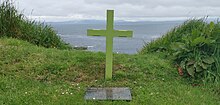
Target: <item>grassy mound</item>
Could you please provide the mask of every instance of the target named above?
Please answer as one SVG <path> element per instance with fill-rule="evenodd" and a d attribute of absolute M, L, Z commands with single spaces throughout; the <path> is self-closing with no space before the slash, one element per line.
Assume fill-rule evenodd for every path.
<path fill-rule="evenodd" d="M 0 37 L 10 37 L 19 39 L 24 40 L 39 46 L 43 46 L 48 48 L 52 48 L 67 49 L 71 47 L 67 45 L 68 44 L 65 44 L 51 27 L 42 23 L 40 23 L 33 21 L 28 20 L 24 15 L 19 13 L 17 10 L 17 9 L 10 0 L 5 0 L 0 6 Z"/>
<path fill-rule="evenodd" d="M 162 37 L 162 38 L 157 39 L 149 43 L 142 49 L 141 54 L 145 54 L 151 52 L 163 52 L 167 53 L 170 58 L 171 56 L 173 60 L 179 67 L 180 72 L 183 68 L 185 74 L 198 80 L 202 80 L 206 82 L 210 82 L 208 81 L 219 83 L 220 81 L 220 23 L 218 22 L 216 23 L 212 22 L 208 23 L 203 19 L 197 19 L 199 20 L 193 19 L 195 20 L 190 20 L 181 25 L 180 26 L 173 29 Z"/>
<path fill-rule="evenodd" d="M 125 105 L 130 104 L 134 105 L 159 104 L 184 104 L 199 104 L 216 105 L 220 104 L 220 88 L 219 84 L 210 84 L 206 85 L 198 84 L 189 84 L 189 82 L 179 76 L 176 70 L 172 65 L 172 60 L 166 58 L 165 53 L 147 53 L 145 52 L 166 51 L 173 55 L 174 49 L 170 50 L 170 48 L 176 48 L 174 47 L 166 47 L 177 45 L 176 49 L 181 49 L 186 40 L 175 41 L 185 35 L 183 35 L 177 36 L 171 32 L 166 36 L 156 41 L 149 44 L 142 52 L 143 54 L 136 55 L 116 54 L 114 55 L 113 76 L 113 81 L 104 81 L 105 59 L 105 53 L 100 53 L 72 50 L 59 50 L 62 49 L 67 49 L 70 47 L 60 40 L 60 39 L 52 29 L 52 28 L 46 25 L 32 21 L 27 20 L 23 15 L 18 13 L 15 7 L 7 0 L 0 7 L 0 81 L 0 104 L 12 105 L 11 104 L 21 105 L 25 104 L 30 105 L 53 104 L 70 104 L 79 105 L 86 104 L 91 105 L 98 104 L 102 105 L 115 104 Z M 85 101 L 83 98 L 87 87 L 130 87 L 132 90 L 132 96 L 133 100 L 131 102 L 121 101 Z M 202 41 L 200 40 L 208 37 L 203 37 L 196 40 L 200 46 L 196 51 L 202 46 L 203 50 L 208 48 L 212 54 L 207 53 L 206 56 L 211 57 L 202 61 L 202 62 L 211 65 L 208 70 L 212 70 L 213 66 L 217 68 L 216 62 L 220 59 L 212 57 L 218 55 L 220 51 L 215 46 L 216 42 L 220 42 L 217 36 L 217 41 L 212 41 L 213 39 Z M 219 24 L 212 23 L 208 24 L 201 22 L 206 26 L 212 29 L 206 32 L 212 36 L 218 33 L 219 31 L 212 31 L 219 28 Z M 177 27 L 176 31 L 180 34 L 185 32 L 187 34 L 187 30 L 197 28 L 198 26 L 193 27 L 189 26 L 189 28 L 181 28 L 182 32 Z M 200 31 L 192 31 L 194 35 L 202 36 Z M 169 42 L 179 42 L 171 45 Z M 196 21 L 191 26 L 197 25 Z M 174 59 L 180 64 L 179 59 Z M 188 24 L 192 22 L 184 24 L 188 27 Z M 166 42 L 162 39 L 167 38 Z M 186 58 L 179 57 L 181 60 Z M 166 45 L 164 46 L 157 47 L 160 45 Z M 181 50 L 185 51 L 185 47 Z"/>
<path fill-rule="evenodd" d="M 219 95 L 220 95 L 219 86 L 213 86 L 209 85 L 203 86 L 196 86 L 188 84 L 189 83 L 177 75 L 176 69 L 172 65 L 170 60 L 164 58 L 163 54 L 128 55 L 124 54 L 114 54 L 113 81 L 104 81 L 105 55 L 104 53 L 97 53 L 73 50 L 69 51 L 70 50 L 47 49 L 43 47 L 39 47 L 24 41 L 14 39 L 2 38 L 0 40 L 0 104 L 30 104 L 34 105 L 45 104 L 87 104 L 91 105 L 98 104 L 102 105 L 105 104 L 124 104 L 122 105 L 133 104 L 135 105 L 140 104 L 144 105 L 149 104 L 202 104 L 215 105 L 220 104 Z M 132 96 L 133 100 L 131 102 L 121 101 L 85 101 L 83 98 L 87 87 L 105 87 L 118 86 L 116 87 L 126 86 L 132 88 Z"/>

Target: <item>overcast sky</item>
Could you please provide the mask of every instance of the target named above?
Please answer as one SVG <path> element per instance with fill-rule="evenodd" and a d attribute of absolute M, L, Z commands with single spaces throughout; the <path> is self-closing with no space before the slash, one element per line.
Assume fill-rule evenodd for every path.
<path fill-rule="evenodd" d="M 93 19 L 105 19 L 105 13 L 107 9 L 114 9 L 116 18 L 117 19 L 144 19 L 147 17 L 151 19 L 158 19 L 153 17 L 172 17 L 171 19 L 178 17 L 181 19 L 183 17 L 194 17 L 215 16 L 220 16 L 220 0 L 16 0 L 16 4 L 19 9 L 24 11 L 25 15 L 31 16 L 33 18 L 39 18 L 44 19 L 47 21 L 55 21 L 70 20 Z"/>

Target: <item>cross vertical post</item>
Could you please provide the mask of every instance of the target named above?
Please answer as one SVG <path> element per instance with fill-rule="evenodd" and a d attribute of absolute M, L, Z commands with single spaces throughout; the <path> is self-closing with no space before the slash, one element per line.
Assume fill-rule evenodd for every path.
<path fill-rule="evenodd" d="M 114 17 L 113 19 L 114 15 L 114 11 L 112 10 L 107 10 L 107 23 L 106 25 L 107 29 L 106 44 L 106 66 L 105 70 L 106 70 L 105 74 L 105 78 L 107 79 L 111 79 L 112 77 L 112 70 L 113 56 L 113 52 L 112 54 L 113 50 L 113 33 L 114 29 L 113 31 L 114 23 Z"/>
<path fill-rule="evenodd" d="M 116 37 L 132 37 L 133 33 L 132 31 L 118 30 L 114 30 L 114 10 L 107 10 L 107 19 L 106 30 L 96 30 L 88 29 L 87 31 L 87 35 L 90 36 L 106 36 L 106 62 L 105 75 L 105 79 L 107 80 L 111 80 L 112 78 L 113 56 L 113 38 Z"/>

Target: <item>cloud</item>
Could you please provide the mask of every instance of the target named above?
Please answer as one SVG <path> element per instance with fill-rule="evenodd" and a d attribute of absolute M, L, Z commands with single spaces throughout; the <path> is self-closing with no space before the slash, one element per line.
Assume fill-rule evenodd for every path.
<path fill-rule="evenodd" d="M 115 11 L 115 15 L 116 17 L 127 18 L 132 18 L 155 17 L 201 17 L 209 15 L 210 16 L 220 16 L 220 0 L 125 0 L 71 0 L 18 0 L 16 1 L 20 10 L 25 10 L 24 14 L 28 15 L 32 15 L 34 17 L 46 17 L 50 18 L 55 17 L 67 17 L 70 19 L 104 19 L 105 17 L 105 13 L 107 9 L 114 9 Z"/>

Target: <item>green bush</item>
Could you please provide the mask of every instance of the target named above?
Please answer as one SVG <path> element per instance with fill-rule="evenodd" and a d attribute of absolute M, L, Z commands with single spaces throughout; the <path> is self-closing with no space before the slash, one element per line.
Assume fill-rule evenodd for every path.
<path fill-rule="evenodd" d="M 147 43 L 140 53 L 143 54 L 151 52 L 165 52 L 169 55 L 168 56 L 172 57 L 174 62 L 180 67 L 181 67 L 188 76 L 188 77 L 192 77 L 195 79 L 201 79 L 206 81 L 211 81 L 220 82 L 220 65 L 219 67 L 220 59 L 220 22 L 214 23 L 215 22 L 211 22 L 209 23 L 204 20 L 206 19 L 192 19 L 194 20 L 189 20 L 185 22 L 181 25 L 173 29 L 162 37 L 149 43 Z"/>
<path fill-rule="evenodd" d="M 27 19 L 24 15 L 19 13 L 17 10 L 17 9 L 10 0 L 5 0 L 0 6 L 0 37 L 10 37 L 19 39 L 24 40 L 37 45 L 46 47 L 47 48 L 53 48 L 66 49 L 70 48 L 70 46 L 64 43 L 52 28 L 52 27 L 49 26 L 43 23 L 40 23 L 35 21 L 31 21 Z"/>

